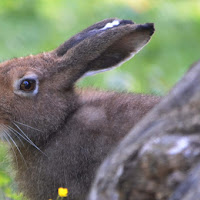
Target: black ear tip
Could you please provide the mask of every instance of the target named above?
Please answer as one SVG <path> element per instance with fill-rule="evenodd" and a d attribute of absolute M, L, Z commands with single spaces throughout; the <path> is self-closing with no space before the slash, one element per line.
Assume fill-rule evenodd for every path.
<path fill-rule="evenodd" d="M 154 32 L 155 31 L 154 24 L 152 23 L 148 23 L 144 24 L 139 25 L 139 27 L 138 28 L 142 30 L 148 30 L 150 35 L 151 36 Z"/>

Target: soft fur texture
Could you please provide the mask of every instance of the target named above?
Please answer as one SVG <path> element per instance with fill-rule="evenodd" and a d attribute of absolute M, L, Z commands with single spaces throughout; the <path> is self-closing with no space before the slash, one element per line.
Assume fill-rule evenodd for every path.
<path fill-rule="evenodd" d="M 7 140 L 13 138 L 18 147 L 14 146 L 13 157 L 13 162 L 17 173 L 16 178 L 20 188 L 29 199 L 34 200 L 47 200 L 50 198 L 56 199 L 58 187 L 67 187 L 69 190 L 69 200 L 83 200 L 87 194 L 96 170 L 102 161 L 123 136 L 156 104 L 160 101 L 160 97 L 144 95 L 109 92 L 102 92 L 94 90 L 79 90 L 74 88 L 75 82 L 82 76 L 90 71 L 97 71 L 106 69 L 115 66 L 129 58 L 140 50 L 149 40 L 154 31 L 153 24 L 148 24 L 138 25 L 128 20 L 108 19 L 95 24 L 70 39 L 55 50 L 47 53 L 10 60 L 0 64 L 0 125 L 1 133 Z M 39 89 L 37 94 L 32 94 L 22 91 L 14 93 L 16 81 L 22 79 L 27 76 L 36 77 L 39 84 Z M 103 30 L 107 23 L 111 23 L 115 20 L 118 20 L 120 24 Z M 20 132 L 24 137 L 22 143 L 14 130 Z M 35 144 L 41 150 L 35 149 Z M 29 144 L 24 138 L 31 141 Z M 24 132 L 27 136 L 23 135 Z"/>

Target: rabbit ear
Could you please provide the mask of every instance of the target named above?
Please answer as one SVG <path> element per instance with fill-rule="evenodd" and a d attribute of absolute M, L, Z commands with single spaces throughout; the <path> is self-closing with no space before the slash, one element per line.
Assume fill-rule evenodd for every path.
<path fill-rule="evenodd" d="M 107 70 L 116 66 L 130 58 L 140 50 L 149 40 L 154 31 L 154 26 L 152 23 L 148 23 L 140 25 L 136 24 L 129 20 L 107 19 L 96 24 L 86 29 L 73 37 L 60 46 L 52 52 L 56 57 L 59 61 L 59 65 L 55 65 L 61 69 L 58 71 L 65 71 L 70 74 L 68 76 L 68 81 L 74 82 L 79 78 L 84 75 L 90 75 L 96 72 L 99 72 Z"/>
<path fill-rule="evenodd" d="M 97 73 L 107 71 L 119 66 L 123 63 L 130 59 L 137 53 L 146 45 L 154 31 L 154 26 L 151 22 L 143 25 L 133 25 L 132 28 L 134 27 L 135 30 L 130 32 L 123 35 L 106 49 L 106 50 L 95 59 L 88 63 L 90 71 L 86 72 L 83 76 L 88 76 L 93 75 Z"/>

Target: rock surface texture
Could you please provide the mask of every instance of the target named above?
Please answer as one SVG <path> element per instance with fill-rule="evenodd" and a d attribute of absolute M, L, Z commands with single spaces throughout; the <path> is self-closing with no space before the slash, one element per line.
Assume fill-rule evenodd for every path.
<path fill-rule="evenodd" d="M 141 121 L 134 128 L 124 139 L 112 153 L 108 156 L 99 169 L 87 200 L 196 200 L 200 199 L 200 61 L 191 67 L 191 68 L 182 79 L 161 102 L 158 106 L 157 106 Z"/>

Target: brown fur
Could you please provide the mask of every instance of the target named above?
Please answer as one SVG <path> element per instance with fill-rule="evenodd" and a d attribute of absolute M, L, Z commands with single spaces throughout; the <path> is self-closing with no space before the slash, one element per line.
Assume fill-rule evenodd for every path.
<path fill-rule="evenodd" d="M 39 147 L 42 153 L 32 145 L 25 141 L 21 144 L 18 137 L 8 127 L 9 134 L 13 138 L 22 154 L 20 154 L 16 147 L 13 153 L 13 162 L 17 173 L 16 178 L 20 188 L 29 199 L 34 200 L 46 200 L 50 198 L 56 199 L 58 187 L 67 187 L 69 190 L 69 200 L 79 200 L 84 199 L 87 194 L 96 170 L 101 162 L 124 135 L 156 104 L 160 101 L 160 97 L 145 95 L 109 92 L 105 92 L 93 90 L 84 90 L 74 89 L 75 81 L 89 71 L 102 70 L 118 64 L 129 57 L 132 52 L 136 52 L 142 48 L 149 40 L 153 33 L 154 29 L 152 24 L 137 25 L 130 21 L 124 20 L 119 20 L 120 25 L 105 30 L 101 30 L 107 23 L 111 22 L 115 19 L 107 19 L 90 27 L 73 37 L 55 50 L 51 52 L 28 57 L 15 59 L 0 64 L 0 129 L 3 125 L 3 134 L 5 134 L 5 126 L 10 126 L 17 131 L 23 130 L 33 143 Z M 39 89 L 37 94 L 31 96 L 13 92 L 13 84 L 28 74 L 36 74 L 39 82 Z M 30 126 L 40 130 L 40 131 L 18 124 L 18 128 L 12 123 L 16 121 Z"/>

